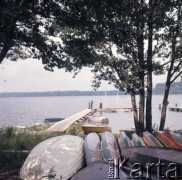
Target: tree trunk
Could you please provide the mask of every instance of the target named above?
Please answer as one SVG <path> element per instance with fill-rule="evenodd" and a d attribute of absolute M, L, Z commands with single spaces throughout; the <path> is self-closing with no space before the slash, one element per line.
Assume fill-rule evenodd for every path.
<path fill-rule="evenodd" d="M 144 60 L 144 44 L 143 29 L 141 31 L 142 34 L 139 36 L 138 41 L 138 53 L 140 69 L 139 75 L 140 83 L 140 87 L 139 91 L 140 95 L 139 106 L 139 125 L 142 132 L 144 131 L 144 116 L 145 102 L 145 98 L 144 81 L 144 75 L 145 77 L 144 68 L 145 65 Z"/>
<path fill-rule="evenodd" d="M 146 130 L 150 132 L 152 132 L 152 68 L 152 54 L 153 38 L 152 40 L 153 34 L 153 29 L 152 12 L 153 14 L 152 10 L 149 12 L 148 19 L 149 36 L 148 41 L 148 46 L 147 63 L 147 91 L 146 108 Z M 151 9 L 152 5 L 152 0 L 149 0 L 149 6 Z"/>
<path fill-rule="evenodd" d="M 132 107 L 133 113 L 134 121 L 136 132 L 139 136 L 141 133 L 140 127 L 139 126 L 138 117 L 138 113 L 137 109 L 136 102 L 135 94 L 131 93 L 131 97 Z"/>
<path fill-rule="evenodd" d="M 0 65 L 2 63 L 8 52 L 11 46 L 9 46 L 5 44 L 2 49 L 0 53 Z"/>
<path fill-rule="evenodd" d="M 139 105 L 139 124 L 141 132 L 145 131 L 144 130 L 144 121 L 145 115 L 144 117 L 145 101 L 145 91 L 144 86 L 145 88 L 144 81 L 145 74 L 144 69 L 145 69 L 144 52 L 144 23 L 145 15 L 143 14 L 139 17 L 138 16 L 137 27 L 139 34 L 137 38 L 138 54 L 139 63 L 140 69 L 138 74 L 140 83 L 139 94 L 140 94 Z M 143 1 L 140 3 L 144 3 Z"/>
<path fill-rule="evenodd" d="M 145 104 L 145 94 L 144 89 L 141 93 L 140 91 L 140 95 L 139 110 L 139 124 L 141 132 L 144 132 L 144 110 L 145 106 L 144 108 Z"/>
<path fill-rule="evenodd" d="M 172 46 L 172 57 L 169 70 L 168 70 L 166 83 L 164 95 L 163 99 L 163 103 L 161 113 L 161 118 L 159 130 L 162 131 L 164 130 L 166 118 L 166 113 L 167 109 L 168 101 L 169 92 L 171 83 L 171 79 L 173 75 L 172 75 L 173 73 L 172 72 L 173 70 L 176 57 L 175 58 L 176 48 L 176 35 L 174 35 L 175 33 L 175 29 L 173 33 Z"/>
<path fill-rule="evenodd" d="M 168 103 L 168 98 L 170 87 L 170 82 L 166 82 L 165 92 L 164 95 L 162 107 L 161 114 L 161 118 L 159 130 L 161 131 L 165 130 L 164 129 L 166 118 L 166 114 L 167 106 L 169 102 Z"/>

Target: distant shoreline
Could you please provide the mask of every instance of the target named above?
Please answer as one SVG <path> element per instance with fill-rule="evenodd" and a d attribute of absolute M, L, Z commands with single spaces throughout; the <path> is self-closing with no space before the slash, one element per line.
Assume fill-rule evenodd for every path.
<path fill-rule="evenodd" d="M 57 91 L 39 92 L 4 92 L 0 93 L 0 98 L 13 97 L 43 97 L 66 96 L 105 96 L 105 93 L 108 96 L 116 96 L 117 94 L 120 95 L 129 95 L 129 94 L 123 91 L 112 90 L 108 91 L 85 91 L 73 90 L 71 91 Z M 163 93 L 155 93 L 155 91 L 154 91 L 153 95 L 163 95 Z M 169 93 L 172 94 L 178 95 L 182 94 L 182 93 Z"/>
<path fill-rule="evenodd" d="M 61 96 L 104 96 L 106 93 L 108 96 L 117 95 L 118 92 L 118 95 L 124 95 L 128 94 L 123 91 L 116 92 L 118 91 L 116 90 L 106 91 L 85 91 L 73 90 L 71 91 L 56 91 L 40 92 L 6 92 L 0 93 L 0 97 L 44 97 Z"/>

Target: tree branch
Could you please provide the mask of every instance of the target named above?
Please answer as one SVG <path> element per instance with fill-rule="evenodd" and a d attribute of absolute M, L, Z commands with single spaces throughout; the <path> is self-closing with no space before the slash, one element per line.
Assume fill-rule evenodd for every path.
<path fill-rule="evenodd" d="M 182 61 L 179 62 L 179 63 L 174 69 L 171 75 L 173 76 L 178 69 L 182 64 Z"/>
<path fill-rule="evenodd" d="M 171 84 L 179 77 L 182 75 L 182 70 L 177 76 L 173 78 L 174 79 L 170 81 Z"/>
<path fill-rule="evenodd" d="M 5 44 L 2 49 L 0 55 L 0 65 L 3 61 L 3 60 L 6 56 L 11 47 L 12 46 L 9 46 Z"/>

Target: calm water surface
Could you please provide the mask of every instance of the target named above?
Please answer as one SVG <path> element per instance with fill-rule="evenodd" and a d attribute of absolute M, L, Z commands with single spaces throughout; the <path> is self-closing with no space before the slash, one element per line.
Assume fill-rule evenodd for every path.
<path fill-rule="evenodd" d="M 88 108 L 88 102 L 92 100 L 94 101 L 93 107 L 98 109 L 99 105 L 99 100 L 102 99 L 104 107 L 131 107 L 131 101 L 129 95 L 118 96 L 118 98 L 115 96 L 107 96 L 106 98 L 103 96 L 91 96 L 57 97 L 27 97 L 5 98 L 0 98 L 0 126 L 7 126 L 28 125 L 36 123 L 42 123 L 46 117 L 68 117 L 78 112 Z M 129 128 L 134 127 L 133 116 L 132 112 L 119 112 L 117 113 L 102 113 L 102 116 L 109 117 L 109 124 L 112 128 L 114 132 L 118 132 L 121 128 Z M 178 129 L 182 129 L 182 112 L 167 111 L 167 115 L 166 126 L 173 130 Z M 163 96 L 161 95 L 153 95 L 153 123 L 159 124 L 160 120 L 160 115 L 159 104 L 161 104 Z M 182 106 L 182 95 L 170 95 L 169 100 L 169 106 L 167 107 L 174 106 L 177 102 L 178 106 Z M 138 98 L 137 101 L 138 104 Z"/>

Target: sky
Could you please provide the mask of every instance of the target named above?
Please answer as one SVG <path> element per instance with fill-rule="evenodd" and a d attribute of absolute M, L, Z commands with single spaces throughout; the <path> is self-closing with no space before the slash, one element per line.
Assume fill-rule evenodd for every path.
<path fill-rule="evenodd" d="M 5 59 L 3 63 L 4 64 L 0 64 L 0 92 L 31 92 L 54 91 L 62 91 L 73 90 L 88 91 L 93 90 L 92 83 L 93 78 L 93 74 L 91 73 L 89 68 L 83 68 L 79 74 L 73 79 L 73 73 L 66 72 L 63 70 L 57 69 L 53 72 L 45 71 L 41 62 L 35 59 L 24 60 L 20 60 L 16 62 L 11 61 Z M 98 90 L 115 90 L 114 86 L 110 85 L 106 82 L 103 82 Z M 157 83 L 165 82 L 165 76 L 153 76 L 153 87 Z"/>

